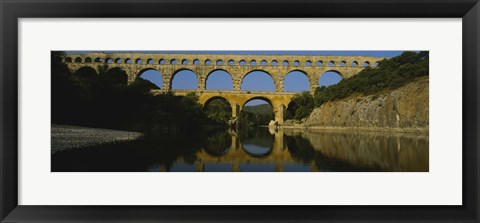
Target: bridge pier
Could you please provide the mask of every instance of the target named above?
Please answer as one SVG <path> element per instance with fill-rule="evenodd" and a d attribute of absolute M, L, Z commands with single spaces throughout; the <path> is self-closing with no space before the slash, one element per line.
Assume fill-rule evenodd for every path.
<path fill-rule="evenodd" d="M 277 154 L 281 153 L 285 150 L 284 141 L 284 136 L 283 129 L 278 129 L 277 132 L 274 133 L 274 139 L 272 153 L 276 153 Z"/>
<path fill-rule="evenodd" d="M 232 172 L 241 172 L 240 167 L 240 163 L 239 162 L 235 162 L 234 164 L 233 162 L 232 168 Z"/>
<path fill-rule="evenodd" d="M 240 146 L 239 143 L 239 142 L 236 135 L 232 134 L 231 138 L 231 142 L 232 142 L 229 150 L 231 151 L 229 152 L 234 152 L 238 150 Z"/>
<path fill-rule="evenodd" d="M 204 76 L 200 76 L 200 74 L 197 78 L 198 82 L 198 90 L 206 90 L 206 78 Z"/>
<path fill-rule="evenodd" d="M 204 172 L 204 164 L 202 163 L 196 163 L 195 166 L 195 171 L 198 172 Z"/>
<path fill-rule="evenodd" d="M 238 117 L 241 111 L 241 109 L 239 105 L 237 104 L 239 103 L 233 102 L 232 106 L 231 104 L 232 112 L 232 118 L 234 118 Z"/>
<path fill-rule="evenodd" d="M 137 77 L 138 72 L 136 71 L 126 71 L 127 73 L 127 79 L 128 77 L 127 84 L 129 85 L 135 82 Z"/>
<path fill-rule="evenodd" d="M 275 166 L 275 171 L 278 172 L 284 172 L 284 167 L 283 163 L 276 163 Z"/>
<path fill-rule="evenodd" d="M 162 90 L 166 91 L 171 90 L 171 80 L 170 75 L 163 75 L 162 78 L 163 78 L 162 83 Z"/>
<path fill-rule="evenodd" d="M 274 109 L 275 116 L 274 117 L 275 120 L 274 121 L 280 125 L 283 124 L 284 120 L 284 118 L 285 106 L 282 104 L 278 104 L 280 105 L 273 105 L 275 106 Z"/>
<path fill-rule="evenodd" d="M 319 86 L 318 83 L 311 83 L 310 86 L 310 94 L 313 95 L 314 95 L 314 94 L 316 90 Z"/>
<path fill-rule="evenodd" d="M 242 78 L 240 74 L 233 74 L 232 72 L 231 76 L 232 74 L 233 86 L 233 90 L 236 91 L 240 91 L 241 89 L 241 84 Z"/>

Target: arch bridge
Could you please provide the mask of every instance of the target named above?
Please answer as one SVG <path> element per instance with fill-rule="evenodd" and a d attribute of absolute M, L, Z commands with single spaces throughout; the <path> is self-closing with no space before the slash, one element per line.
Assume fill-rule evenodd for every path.
<path fill-rule="evenodd" d="M 222 99 L 228 102 L 232 109 L 232 119 L 236 119 L 239 115 L 241 111 L 248 102 L 255 99 L 261 99 L 269 103 L 272 107 L 274 114 L 275 121 L 279 124 L 283 124 L 284 118 L 284 114 L 289 104 L 292 99 L 297 93 L 287 92 L 261 92 L 239 91 L 195 91 L 199 97 L 199 101 L 198 102 L 204 106 L 208 105 L 209 102 L 216 99 Z M 175 90 L 173 94 L 180 96 L 184 96 L 191 92 L 191 90 Z M 152 91 L 157 94 L 161 93 L 161 90 Z"/>
<path fill-rule="evenodd" d="M 232 117 L 236 118 L 246 102 L 257 98 L 264 99 L 272 105 L 275 113 L 275 121 L 281 124 L 283 120 L 283 113 L 288 106 L 288 104 L 295 93 L 284 92 L 284 81 L 286 76 L 293 71 L 298 71 L 304 74 L 308 78 L 310 93 L 314 93 L 323 74 L 329 71 L 337 72 L 343 79 L 351 77 L 367 67 L 376 65 L 383 57 L 357 56 L 331 56 L 309 55 L 260 55 L 254 54 L 250 55 L 236 54 L 169 54 L 159 53 L 103 52 L 91 52 L 87 53 L 67 53 L 63 59 L 69 70 L 73 73 L 82 68 L 87 67 L 94 69 L 97 73 L 105 66 L 109 69 L 121 69 L 125 71 L 128 77 L 128 83 L 133 83 L 146 70 L 156 70 L 161 73 L 163 82 L 162 91 L 172 90 L 172 80 L 179 71 L 190 70 L 196 74 L 198 81 L 197 90 L 191 90 L 187 92 L 196 91 L 202 104 L 207 103 L 211 98 L 222 97 L 229 101 L 232 107 Z M 254 92 L 241 90 L 241 85 L 245 77 L 253 71 L 263 71 L 271 77 L 275 86 L 275 92 Z M 233 87 L 231 91 L 214 91 L 206 89 L 206 83 L 210 74 L 219 70 L 227 72 L 232 79 Z M 174 91 L 178 95 L 184 95 L 187 91 Z"/>
<path fill-rule="evenodd" d="M 297 164 L 302 163 L 293 159 L 291 154 L 285 141 L 285 135 L 281 129 L 277 130 L 269 129 L 273 137 L 273 142 L 267 155 L 255 155 L 248 153 L 240 139 L 236 134 L 231 134 L 231 144 L 225 153 L 220 155 L 211 155 L 204 146 L 196 155 L 197 159 L 193 165 L 194 165 L 197 172 L 203 172 L 206 164 L 226 164 L 231 166 L 231 172 L 237 172 L 241 171 L 240 164 L 273 164 L 275 168 L 275 171 L 283 172 L 285 164 Z M 313 161 L 309 163 L 310 171 L 315 172 L 320 171 Z M 185 160 L 183 158 L 179 158 L 174 162 L 186 164 Z M 161 166 L 160 171 L 167 171 L 167 166 Z"/>

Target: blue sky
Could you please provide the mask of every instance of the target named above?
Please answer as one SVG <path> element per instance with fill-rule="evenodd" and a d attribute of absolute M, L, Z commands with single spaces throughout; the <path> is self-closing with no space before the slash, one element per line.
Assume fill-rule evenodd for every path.
<path fill-rule="evenodd" d="M 386 57 L 391 57 L 400 55 L 403 51 L 141 51 L 147 53 L 171 53 L 214 54 L 263 54 L 271 55 L 275 54 L 292 55 L 344 55 L 363 56 Z M 256 71 L 247 75 L 244 79 L 241 86 L 241 90 L 254 91 L 275 91 L 275 87 L 272 78 L 266 73 L 260 71 Z M 287 75 L 284 82 L 284 90 L 287 92 L 298 92 L 309 91 L 309 82 L 307 77 L 302 73 L 298 71 L 294 71 Z M 206 85 L 207 90 L 232 90 L 233 86 L 232 80 L 229 74 L 224 71 L 216 71 L 208 77 Z M 185 70 L 177 73 L 172 82 L 172 89 L 197 89 L 198 83 L 195 73 Z M 338 83 L 342 78 L 334 72 L 325 72 L 319 81 L 319 86 L 329 86 Z M 140 78 L 148 80 L 161 87 L 162 83 L 161 73 L 151 70 L 143 73 Z M 247 105 L 263 104 L 264 102 L 260 100 L 255 100 L 248 103 Z"/>

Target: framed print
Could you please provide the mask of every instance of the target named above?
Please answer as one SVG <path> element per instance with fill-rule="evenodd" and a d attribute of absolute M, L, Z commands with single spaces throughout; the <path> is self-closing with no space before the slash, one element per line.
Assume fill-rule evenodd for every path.
<path fill-rule="evenodd" d="M 478 106 L 478 37 L 479 6 L 477 1 L 307 1 L 295 2 L 175 1 L 1 1 L 2 19 L 0 145 L 1 153 L 1 189 L 0 218 L 2 222 L 105 221 L 125 222 L 206 221 L 311 221 L 478 222 L 479 199 Z"/>

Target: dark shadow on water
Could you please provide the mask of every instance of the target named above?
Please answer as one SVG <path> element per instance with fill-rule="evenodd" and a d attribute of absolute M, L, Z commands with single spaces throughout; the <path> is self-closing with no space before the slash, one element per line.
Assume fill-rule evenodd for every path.
<path fill-rule="evenodd" d="M 425 172 L 429 171 L 428 135 L 395 134 L 375 133 L 358 133 L 350 132 L 346 133 L 310 131 L 306 130 L 294 131 L 286 130 L 270 131 L 266 128 L 256 128 L 254 129 L 243 129 L 238 132 L 230 131 L 203 132 L 198 134 L 182 135 L 169 135 L 157 136 L 149 139 L 145 138 L 133 141 L 58 152 L 52 154 L 52 160 L 51 167 L 53 172 L 194 172 L 198 171 L 209 172 L 228 172 L 232 171 L 251 172 L 271 172 L 275 171 L 292 172 L 367 172 L 374 171 L 382 172 L 386 171 L 403 172 Z"/>
<path fill-rule="evenodd" d="M 232 142 L 231 137 L 227 132 L 218 132 L 220 133 L 213 134 L 207 137 L 204 144 L 204 150 L 209 154 L 213 156 L 221 156 L 227 153 L 227 152 L 230 148 Z"/>
<path fill-rule="evenodd" d="M 103 145 L 89 148 L 85 148 L 69 151 L 58 152 L 52 155 L 52 172 L 135 172 L 158 171 L 168 171 L 168 167 L 172 166 L 179 157 L 184 162 L 188 164 L 192 164 L 197 160 L 196 153 L 202 147 L 200 139 L 171 136 L 169 137 L 154 139 L 143 139 L 122 143 Z"/>

